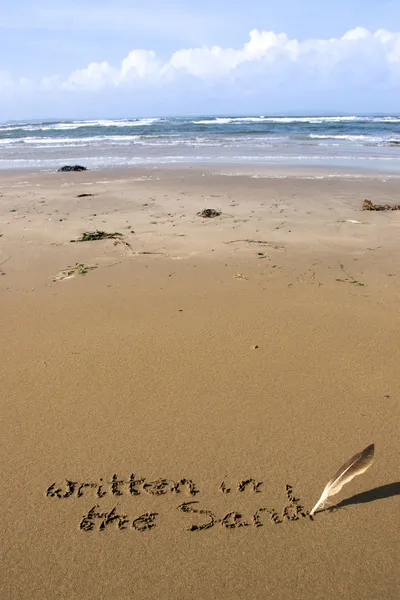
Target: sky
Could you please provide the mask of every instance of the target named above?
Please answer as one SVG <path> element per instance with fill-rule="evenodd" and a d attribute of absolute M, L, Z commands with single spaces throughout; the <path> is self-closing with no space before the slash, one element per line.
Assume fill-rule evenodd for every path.
<path fill-rule="evenodd" d="M 14 0 L 0 0 L 0 121 L 42 118 L 93 118 L 209 114 L 259 114 L 400 113 L 400 0 L 152 0 Z"/>

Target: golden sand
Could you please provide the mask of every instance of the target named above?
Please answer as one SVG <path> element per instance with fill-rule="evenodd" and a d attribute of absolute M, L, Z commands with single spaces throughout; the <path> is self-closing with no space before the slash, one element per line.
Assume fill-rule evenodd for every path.
<path fill-rule="evenodd" d="M 270 173 L 214 174 L 195 169 L 3 175 L 0 203 L 1 388 L 1 598 L 13 600 L 46 598 L 140 600 L 162 598 L 304 600 L 319 599 L 386 600 L 398 598 L 398 499 L 400 361 L 399 290 L 400 264 L 398 249 L 400 214 L 361 213 L 361 200 L 367 196 L 377 202 L 395 202 L 399 180 L 375 177 L 309 179 L 310 174 L 296 173 L 273 179 Z M 337 497 L 337 508 L 317 513 L 313 521 L 306 516 L 339 465 L 373 441 L 376 445 L 374 466 L 347 485 Z M 97 229 L 122 233 L 122 239 L 74 243 L 83 232 Z M 207 221 L 195 214 L 207 207 L 222 210 L 221 216 Z M 64 279 L 56 276 L 77 266 L 97 267 Z"/>

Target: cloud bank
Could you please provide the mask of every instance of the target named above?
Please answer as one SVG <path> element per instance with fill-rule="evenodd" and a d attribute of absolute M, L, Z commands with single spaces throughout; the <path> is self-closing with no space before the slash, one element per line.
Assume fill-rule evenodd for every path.
<path fill-rule="evenodd" d="M 260 78 L 267 79 L 270 87 L 282 86 L 288 83 L 292 85 L 325 88 L 347 85 L 351 87 L 375 85 L 400 86 L 400 34 L 382 30 L 372 33 L 365 29 L 357 28 L 347 32 L 340 38 L 299 41 L 288 38 L 286 34 L 254 30 L 250 32 L 249 39 L 240 49 L 226 48 L 219 46 L 183 49 L 177 51 L 166 61 L 160 60 L 152 50 L 133 50 L 124 58 L 119 66 L 110 65 L 107 61 L 90 63 L 87 67 L 73 71 L 66 79 L 54 78 L 53 84 L 63 89 L 78 90 L 84 89 L 99 90 L 106 88 L 142 85 L 160 86 L 187 78 L 193 78 L 206 82 L 215 83 L 221 80 L 243 82 L 256 86 L 260 84 Z"/>
<path fill-rule="evenodd" d="M 290 94 L 290 91 L 311 92 L 334 92 L 351 97 L 353 93 L 389 91 L 393 94 L 400 89 L 400 33 L 379 30 L 373 33 L 361 27 L 349 31 L 339 38 L 302 40 L 291 39 L 284 33 L 277 34 L 271 31 L 252 30 L 247 41 L 239 48 L 230 48 L 218 46 L 180 49 L 164 59 L 151 50 L 134 49 L 118 64 L 111 64 L 107 61 L 93 62 L 64 76 L 52 75 L 33 80 L 25 77 L 14 79 L 6 72 L 0 74 L 0 90 L 9 94 L 32 92 L 100 96 L 129 90 L 145 102 L 147 98 L 161 97 L 180 98 L 185 94 L 201 93 L 217 99 L 248 96 L 254 99 Z"/>

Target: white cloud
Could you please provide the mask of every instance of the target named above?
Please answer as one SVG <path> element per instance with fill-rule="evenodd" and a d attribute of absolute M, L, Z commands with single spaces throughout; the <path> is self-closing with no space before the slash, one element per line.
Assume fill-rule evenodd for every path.
<path fill-rule="evenodd" d="M 358 27 L 356 28 L 351 30 L 345 33 L 343 37 L 341 38 L 344 40 L 358 40 L 360 39 L 367 38 L 371 35 L 369 31 L 364 28 Z"/>
<path fill-rule="evenodd" d="M 166 60 L 160 60 L 153 51 L 137 49 L 131 51 L 119 65 L 112 66 L 108 61 L 90 63 L 87 67 L 75 70 L 64 80 L 57 76 L 46 77 L 35 84 L 43 89 L 84 90 L 99 90 L 131 87 L 141 89 L 151 86 L 161 86 L 175 83 L 180 85 L 185 78 L 213 84 L 224 83 L 241 86 L 244 81 L 250 90 L 281 88 L 286 85 L 299 89 L 356 89 L 374 86 L 400 88 L 400 33 L 379 30 L 374 33 L 362 28 L 356 28 L 345 33 L 341 38 L 300 40 L 291 39 L 285 34 L 255 30 L 250 32 L 249 40 L 239 49 L 217 46 L 182 49 L 175 52 Z M 0 80 L 0 87 L 7 88 L 14 87 L 21 88 L 21 83 L 3 76 Z M 24 89 L 28 85 L 25 80 Z"/>
<path fill-rule="evenodd" d="M 273 76 L 279 71 L 279 81 L 290 80 L 296 69 L 296 81 L 307 83 L 310 77 L 316 77 L 317 81 L 313 81 L 313 88 L 318 82 L 322 85 L 344 83 L 341 79 L 341 75 L 346 76 L 346 84 L 350 85 L 368 83 L 372 74 L 378 76 L 380 71 L 385 74 L 386 81 L 399 85 L 400 47 L 400 34 L 381 30 L 374 33 L 362 28 L 357 28 L 347 32 L 340 38 L 299 41 L 289 38 L 284 34 L 254 30 L 250 32 L 249 40 L 240 49 L 224 48 L 220 46 L 184 49 L 175 52 L 168 61 L 160 62 L 152 51 L 134 50 L 123 60 L 120 66 L 114 68 L 106 63 L 93 63 L 86 68 L 73 73 L 68 81 L 76 87 L 89 87 L 118 86 L 139 81 L 161 84 L 165 79 L 181 77 L 185 75 L 204 80 L 215 80 L 240 77 L 255 70 L 258 76 Z M 355 81 L 351 79 L 354 72 Z"/>
<path fill-rule="evenodd" d="M 158 61 L 154 52 L 153 51 L 139 50 L 132 50 L 122 62 L 119 75 L 121 81 L 143 79 L 150 80 L 156 79 L 163 68 L 162 63 Z"/>
<path fill-rule="evenodd" d="M 153 51 L 139 50 L 133 50 L 123 60 L 121 64 L 118 68 L 113 67 L 106 60 L 100 63 L 92 62 L 85 68 L 74 71 L 62 84 L 62 88 L 71 90 L 88 89 L 97 90 L 111 86 L 116 87 L 125 84 L 134 84 L 140 81 L 145 81 L 150 83 L 158 80 L 164 68 L 163 64 L 157 60 L 155 53 Z"/>
<path fill-rule="evenodd" d="M 120 78 L 120 70 L 111 67 L 107 61 L 104 61 L 100 63 L 92 62 L 85 68 L 76 70 L 70 74 L 66 81 L 61 84 L 64 89 L 91 89 L 98 90 L 111 85 L 118 85 Z"/>

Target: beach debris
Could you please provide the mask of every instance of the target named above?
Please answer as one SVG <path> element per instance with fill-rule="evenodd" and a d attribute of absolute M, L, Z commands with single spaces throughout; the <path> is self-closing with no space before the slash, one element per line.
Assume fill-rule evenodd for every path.
<path fill-rule="evenodd" d="M 4 260 L 0 262 L 0 267 L 7 262 L 11 257 L 12 256 L 8 256 L 8 257 L 4 259 Z M 4 271 L 0 268 L 0 276 L 2 276 L 6 275 L 5 271 Z"/>
<path fill-rule="evenodd" d="M 71 242 L 79 242 L 96 241 L 105 239 L 109 239 L 120 240 L 123 236 L 122 234 L 117 232 L 109 233 L 100 230 L 96 230 L 91 232 L 84 232 L 81 237 L 76 240 L 71 240 Z"/>
<path fill-rule="evenodd" d="M 255 345 L 251 348 L 254 350 L 259 349 L 259 345 Z"/>
<path fill-rule="evenodd" d="M 347 219 L 338 221 L 339 223 L 343 223 L 360 224 L 368 224 L 368 223 L 364 221 L 360 221 L 352 219 Z"/>
<path fill-rule="evenodd" d="M 364 473 L 372 464 L 374 456 L 374 444 L 371 444 L 362 451 L 355 455 L 342 465 L 335 475 L 326 485 L 320 498 L 310 512 L 310 517 L 312 517 L 318 508 L 323 507 L 328 498 L 339 493 L 344 485 L 349 482 L 355 477 Z"/>
<path fill-rule="evenodd" d="M 341 282 L 347 282 L 353 284 L 357 286 L 363 287 L 366 285 L 365 284 L 357 280 L 350 274 L 347 271 L 342 263 L 338 263 L 341 269 L 347 276 L 347 278 L 345 279 L 336 278 L 336 281 Z"/>
<path fill-rule="evenodd" d="M 78 194 L 77 197 L 78 198 L 91 197 L 95 195 L 96 194 L 90 193 L 80 193 L 82 194 Z"/>
<path fill-rule="evenodd" d="M 262 240 L 246 239 L 237 239 L 233 240 L 229 240 L 231 241 L 224 242 L 224 244 L 228 244 L 242 242 L 253 244 L 265 245 L 271 247 L 275 249 L 283 249 L 285 245 L 277 244 L 274 242 L 266 241 Z"/>
<path fill-rule="evenodd" d="M 362 202 L 362 210 L 367 211 L 387 211 L 400 210 L 400 204 L 394 205 L 384 204 L 375 204 L 371 201 L 365 198 Z"/>
<path fill-rule="evenodd" d="M 58 271 L 58 272 L 53 279 L 53 281 L 59 281 L 72 278 L 78 275 L 86 275 L 88 272 L 97 268 L 97 265 L 93 265 L 89 266 L 82 263 L 76 263 L 75 266 L 68 266 L 66 269 Z"/>
<path fill-rule="evenodd" d="M 58 168 L 58 172 L 67 172 L 76 171 L 74 172 L 81 171 L 86 171 L 87 169 L 86 167 L 79 165 L 65 165 L 59 169 Z"/>
<path fill-rule="evenodd" d="M 234 273 L 234 278 L 239 279 L 245 280 L 249 279 L 242 274 L 242 273 L 236 273 L 235 275 Z"/>
<path fill-rule="evenodd" d="M 213 209 L 207 208 L 200 211 L 197 214 L 197 216 L 205 218 L 213 218 L 217 217 L 221 215 L 221 211 L 220 211 Z"/>

